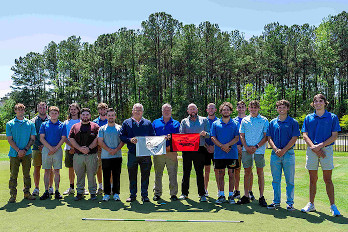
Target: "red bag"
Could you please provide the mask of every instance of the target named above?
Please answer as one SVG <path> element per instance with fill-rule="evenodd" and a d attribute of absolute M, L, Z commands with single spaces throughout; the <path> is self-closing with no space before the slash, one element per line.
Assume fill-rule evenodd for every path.
<path fill-rule="evenodd" d="M 191 133 L 193 134 L 172 134 L 172 151 L 198 151 L 199 147 L 200 138 L 200 134 L 196 133 Z"/>

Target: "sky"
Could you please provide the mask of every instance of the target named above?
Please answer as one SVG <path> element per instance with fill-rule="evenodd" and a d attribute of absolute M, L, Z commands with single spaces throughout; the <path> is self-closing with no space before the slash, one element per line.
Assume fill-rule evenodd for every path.
<path fill-rule="evenodd" d="M 43 52 L 45 46 L 51 41 L 58 43 L 73 35 L 80 36 L 83 42 L 93 43 L 99 35 L 114 32 L 123 27 L 131 29 L 140 29 L 142 21 L 146 20 L 150 14 L 157 12 L 165 12 L 185 24 L 193 24 L 198 25 L 202 22 L 207 21 L 218 24 L 222 31 L 238 30 L 245 33 L 246 38 L 261 34 L 265 25 L 274 22 L 278 22 L 283 25 L 304 24 L 319 25 L 326 16 L 338 14 L 343 11 L 348 11 L 348 0 L 178 0 L 174 1 L 160 0 L 140 0 L 125 1 L 113 0 L 83 1 L 77 0 L 43 1 L 39 0 L 29 1 L 18 0 L 1 2 L 0 15 L 0 98 L 10 91 L 12 73 L 11 68 L 14 64 L 14 60 L 31 52 Z"/>

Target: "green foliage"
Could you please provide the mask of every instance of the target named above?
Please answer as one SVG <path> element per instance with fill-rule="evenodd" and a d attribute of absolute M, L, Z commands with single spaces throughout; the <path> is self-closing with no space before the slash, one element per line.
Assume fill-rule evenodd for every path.
<path fill-rule="evenodd" d="M 266 117 L 270 120 L 276 117 L 278 114 L 276 110 L 277 94 L 277 90 L 272 84 L 268 84 L 270 85 L 267 85 L 264 91 L 264 93 L 261 97 L 260 103 L 260 107 L 261 109 L 260 114 Z"/>
<path fill-rule="evenodd" d="M 296 118 L 294 118 L 298 121 L 300 130 L 301 130 L 302 127 L 306 116 L 306 114 L 304 114 L 301 116 Z"/>
<path fill-rule="evenodd" d="M 340 126 L 342 130 L 343 131 L 347 132 L 348 130 L 348 115 L 344 115 L 340 120 Z"/>
<path fill-rule="evenodd" d="M 0 131 L 3 132 L 7 129 L 5 127 L 7 122 L 15 117 L 14 108 L 15 104 L 16 104 L 14 100 L 11 98 L 4 100 L 2 107 L 1 105 L 0 108 Z"/>

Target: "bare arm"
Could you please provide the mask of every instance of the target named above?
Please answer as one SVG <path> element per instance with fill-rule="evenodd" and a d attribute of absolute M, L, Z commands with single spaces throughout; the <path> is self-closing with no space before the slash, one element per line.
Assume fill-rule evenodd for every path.
<path fill-rule="evenodd" d="M 20 155 L 19 152 L 21 151 L 18 147 L 14 141 L 12 136 L 7 136 L 7 138 L 8 142 L 13 149 L 18 153 L 18 157 Z M 21 155 L 20 157 L 22 157 Z"/>

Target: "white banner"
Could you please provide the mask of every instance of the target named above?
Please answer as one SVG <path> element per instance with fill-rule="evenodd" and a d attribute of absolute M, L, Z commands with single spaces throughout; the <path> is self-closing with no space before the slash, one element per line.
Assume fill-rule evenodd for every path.
<path fill-rule="evenodd" d="M 143 137 L 135 137 L 137 138 L 136 149 L 136 155 L 137 157 L 142 156 L 146 156 L 159 155 L 166 154 L 166 141 L 165 136 L 147 136 Z"/>

